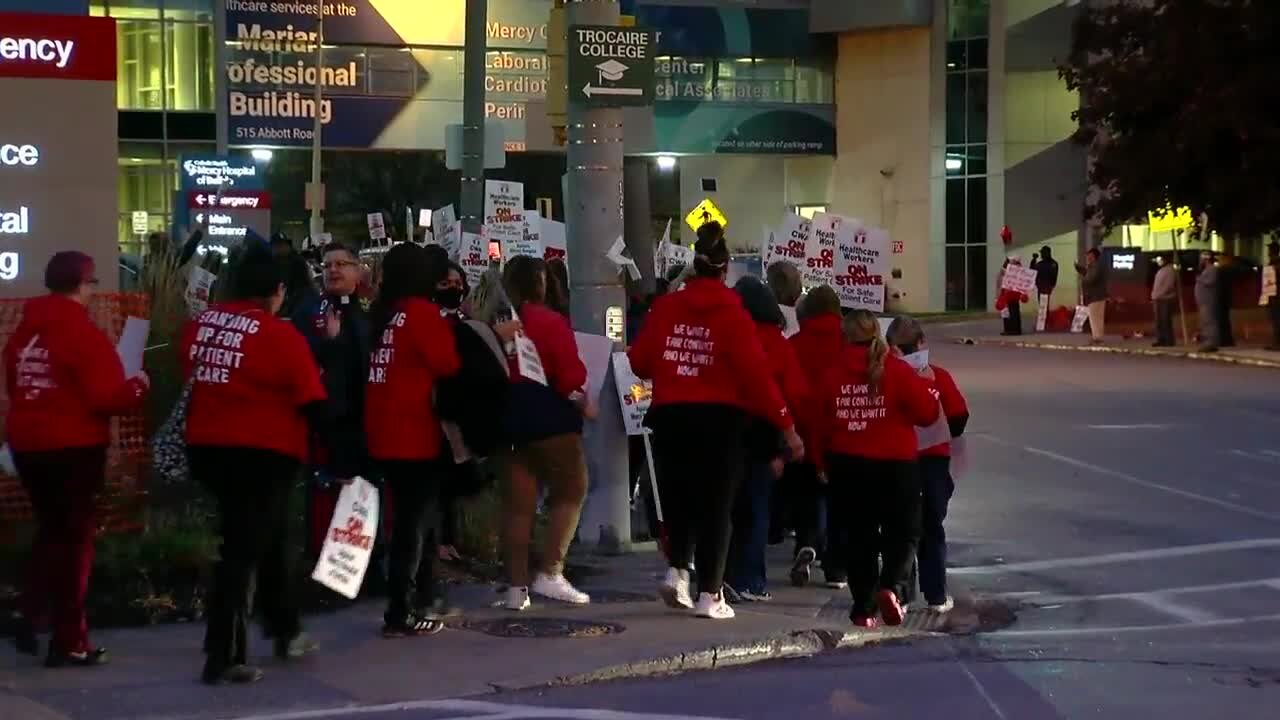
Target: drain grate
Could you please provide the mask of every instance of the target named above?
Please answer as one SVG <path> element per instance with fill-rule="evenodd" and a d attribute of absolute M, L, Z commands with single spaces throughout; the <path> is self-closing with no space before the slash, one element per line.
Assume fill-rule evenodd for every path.
<path fill-rule="evenodd" d="M 619 634 L 625 631 L 625 626 L 618 623 L 557 618 L 522 617 L 488 620 L 466 620 L 458 624 L 461 628 L 499 637 L 510 638 L 591 638 Z"/>

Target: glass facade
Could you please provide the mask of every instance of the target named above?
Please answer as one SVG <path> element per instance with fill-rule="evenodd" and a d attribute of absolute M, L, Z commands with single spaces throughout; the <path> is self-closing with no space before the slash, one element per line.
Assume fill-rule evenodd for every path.
<path fill-rule="evenodd" d="M 834 96 L 834 74 L 832 66 L 817 59 L 765 58 L 740 57 L 728 58 L 704 58 L 669 56 L 659 56 L 656 61 L 657 86 L 655 96 L 658 101 L 683 100 L 698 100 L 732 103 L 788 103 L 831 104 Z"/>
<path fill-rule="evenodd" d="M 988 238 L 990 230 L 987 226 L 988 29 L 990 20 L 989 0 L 948 0 L 946 63 L 945 236 L 946 310 L 978 310 L 988 308 L 991 302 L 987 288 Z"/>

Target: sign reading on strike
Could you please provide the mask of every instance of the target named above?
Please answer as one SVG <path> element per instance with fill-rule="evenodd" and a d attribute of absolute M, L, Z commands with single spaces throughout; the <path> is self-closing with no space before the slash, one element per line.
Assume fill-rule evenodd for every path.
<path fill-rule="evenodd" d="M 771 234 L 771 239 L 765 250 L 765 269 L 779 261 L 787 262 L 802 270 L 805 263 L 806 251 L 811 233 L 810 223 L 801 216 L 791 213 L 786 213 L 778 229 Z"/>
<path fill-rule="evenodd" d="M 801 267 L 802 278 L 805 286 L 810 288 L 825 285 L 831 285 L 834 278 L 835 256 L 837 248 L 837 231 L 841 222 L 841 216 L 825 213 L 817 213 L 813 218 L 810 224 L 811 231 L 806 244 L 804 263 Z"/>
<path fill-rule="evenodd" d="M 842 219 L 837 232 L 838 246 L 836 270 L 834 282 L 843 307 L 883 313 L 885 293 L 885 278 L 889 270 L 890 241 L 886 231 L 866 228 L 857 220 Z"/>
<path fill-rule="evenodd" d="M 654 32 L 646 28 L 575 25 L 570 27 L 568 38 L 568 79 L 571 101 L 582 104 L 601 106 L 640 106 L 652 104 L 654 91 Z"/>

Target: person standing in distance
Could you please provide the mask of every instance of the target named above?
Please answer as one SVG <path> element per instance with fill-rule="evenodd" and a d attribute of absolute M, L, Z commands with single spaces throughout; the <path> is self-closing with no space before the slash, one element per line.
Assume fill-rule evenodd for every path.
<path fill-rule="evenodd" d="M 1155 276 L 1151 293 L 1151 298 L 1154 306 L 1156 322 L 1156 336 L 1155 347 L 1170 347 L 1175 346 L 1173 322 L 1173 316 L 1177 301 L 1177 284 L 1179 280 L 1176 262 L 1171 262 L 1165 254 L 1156 256 L 1156 262 L 1159 268 Z"/>
<path fill-rule="evenodd" d="M 1108 293 L 1107 284 L 1107 274 L 1101 259 L 1101 251 L 1097 248 L 1092 248 L 1087 252 L 1084 265 L 1076 263 L 1076 270 L 1081 276 L 1082 299 L 1087 308 L 1090 327 L 1092 344 L 1098 345 L 1105 343 L 1105 316 Z"/>
<path fill-rule="evenodd" d="M 670 537 L 669 569 L 659 593 L 670 607 L 694 609 L 699 617 L 718 619 L 734 618 L 734 610 L 725 602 L 722 589 L 731 529 L 732 505 L 743 478 L 745 454 L 744 437 L 749 419 L 754 416 L 767 420 L 779 430 L 792 460 L 804 457 L 804 446 L 771 371 L 771 366 L 756 333 L 755 325 L 737 294 L 725 286 L 730 254 L 720 225 L 712 221 L 698 230 L 693 273 L 681 290 L 659 298 L 628 354 L 636 376 L 653 381 L 652 404 L 645 421 L 655 432 L 657 474 Z M 690 593 L 690 570 L 696 554 L 699 588 L 696 608 Z"/>
<path fill-rule="evenodd" d="M 55 254 L 45 269 L 45 285 L 50 294 L 26 302 L 20 324 L 3 349 L 3 364 L 10 404 L 7 426 L 8 440 L 21 483 L 28 493 L 37 525 L 29 563 L 29 579 L 20 600 L 14 638 L 19 652 L 35 656 L 39 651 L 35 625 L 48 615 L 54 630 L 45 662 L 48 667 L 101 665 L 107 661 L 106 650 L 89 643 L 85 604 L 94 553 L 97 499 L 104 483 L 111 417 L 139 409 L 150 384 L 145 372 L 127 379 L 119 357 L 109 338 L 94 323 L 86 307 L 99 281 L 93 260 L 82 252 L 68 251 Z"/>
<path fill-rule="evenodd" d="M 285 293 L 284 269 L 263 243 L 248 243 L 233 267 L 231 301 L 215 305 L 189 322 L 182 333 L 180 362 L 185 376 L 193 378 L 186 434 L 192 478 L 212 492 L 218 509 L 221 544 L 207 616 L 206 660 L 201 679 L 208 684 L 247 683 L 261 679 L 262 671 L 248 664 L 247 635 L 252 598 L 256 597 L 278 659 L 296 659 L 316 648 L 302 631 L 290 567 L 291 548 L 288 539 L 290 494 L 308 452 L 309 438 L 315 433 L 331 446 L 331 415 L 319 369 L 303 337 L 291 323 L 278 317 Z M 334 468 L 341 482 L 349 482 L 355 468 Z"/>

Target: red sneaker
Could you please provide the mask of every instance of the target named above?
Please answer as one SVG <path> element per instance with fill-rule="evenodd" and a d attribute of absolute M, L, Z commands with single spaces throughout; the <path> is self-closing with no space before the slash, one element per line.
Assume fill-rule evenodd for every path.
<path fill-rule="evenodd" d="M 875 629 L 879 625 L 878 621 L 875 617 L 863 616 L 853 616 L 851 619 L 853 624 L 857 627 L 865 629 Z"/>
<path fill-rule="evenodd" d="M 892 590 L 884 589 L 878 592 L 876 596 L 876 601 L 881 611 L 881 614 L 885 623 L 890 626 L 896 626 L 901 624 L 905 617 L 905 612 L 896 595 Z"/>

